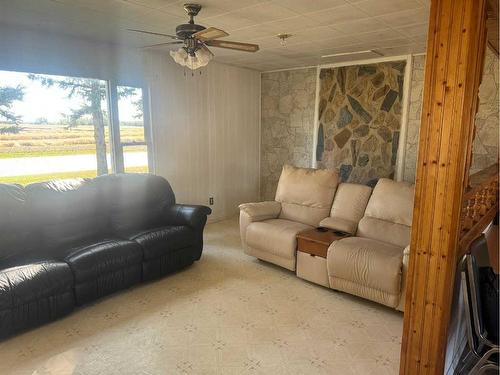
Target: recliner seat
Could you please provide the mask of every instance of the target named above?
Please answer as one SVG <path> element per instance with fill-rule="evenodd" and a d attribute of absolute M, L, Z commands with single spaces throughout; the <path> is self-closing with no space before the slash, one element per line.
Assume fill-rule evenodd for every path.
<path fill-rule="evenodd" d="M 413 206 L 414 186 L 404 182 L 398 182 L 388 179 L 380 179 L 373 190 L 365 210 L 364 215 L 359 222 L 355 236 L 335 241 L 329 246 L 327 258 L 327 269 L 331 288 L 353 294 L 400 310 L 404 309 L 404 299 L 406 287 L 406 272 L 408 259 Z"/>
<path fill-rule="evenodd" d="M 26 204 L 27 197 L 25 189 L 19 185 L 9 184 L 0 184 L 0 339 L 8 336 L 23 329 L 34 327 L 63 316 L 72 311 L 75 305 L 73 289 L 73 277 L 68 264 L 48 258 L 44 261 L 37 262 L 33 254 L 34 250 L 39 248 L 38 238 L 31 230 L 31 220 Z"/>
<path fill-rule="evenodd" d="M 319 225 L 320 221 L 329 215 L 338 182 L 338 174 L 332 170 L 320 170 L 301 168 L 285 165 L 279 180 L 275 201 L 255 203 L 240 204 L 240 233 L 244 250 L 248 254 L 294 271 L 296 267 L 296 250 L 297 244 L 296 235 L 303 230 L 310 229 Z"/>

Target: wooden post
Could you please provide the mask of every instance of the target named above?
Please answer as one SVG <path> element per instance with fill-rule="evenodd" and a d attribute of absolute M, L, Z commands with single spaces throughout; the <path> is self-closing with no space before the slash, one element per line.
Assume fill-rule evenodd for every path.
<path fill-rule="evenodd" d="M 474 123 L 481 69 L 484 57 L 485 31 L 485 0 L 432 0 L 431 7 L 418 161 L 408 280 L 408 291 L 406 301 L 400 373 L 406 375 L 429 374 L 443 374 L 446 345 L 456 267 L 463 195 L 467 182 L 468 173 L 467 166 L 470 162 Z"/>

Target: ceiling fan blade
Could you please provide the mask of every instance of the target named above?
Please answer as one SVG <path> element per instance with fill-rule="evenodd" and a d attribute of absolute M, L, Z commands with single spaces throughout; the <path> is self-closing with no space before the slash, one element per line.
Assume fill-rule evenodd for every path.
<path fill-rule="evenodd" d="M 183 44 L 183 42 L 181 41 L 175 41 L 173 42 L 160 43 L 158 44 L 150 45 L 142 47 L 140 48 L 145 49 L 150 48 L 163 46 L 170 45 Z"/>
<path fill-rule="evenodd" d="M 222 30 L 212 27 L 210 27 L 193 34 L 193 37 L 201 41 L 207 41 L 220 38 L 225 37 L 229 35 L 228 33 Z"/>
<path fill-rule="evenodd" d="M 129 31 L 141 33 L 145 34 L 161 36 L 168 37 L 174 39 L 180 39 L 176 36 L 175 36 L 167 34 L 160 33 L 147 31 L 134 29 L 126 29 Z"/>
<path fill-rule="evenodd" d="M 208 49 L 206 45 L 203 45 L 199 48 L 209 54 L 212 57 L 214 57 L 214 54 L 209 50 L 211 49 Z"/>
<path fill-rule="evenodd" d="M 208 41 L 205 43 L 209 46 L 211 46 L 221 48 L 231 49 L 240 51 L 251 52 L 256 52 L 259 50 L 259 46 L 255 44 L 228 41 L 218 40 L 211 40 L 213 41 Z"/>

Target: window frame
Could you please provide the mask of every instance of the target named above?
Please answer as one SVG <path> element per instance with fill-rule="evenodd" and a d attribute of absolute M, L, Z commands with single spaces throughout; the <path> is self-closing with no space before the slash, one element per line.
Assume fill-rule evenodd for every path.
<path fill-rule="evenodd" d="M 136 86 L 120 84 L 113 80 L 107 80 L 108 95 L 109 127 L 110 134 L 111 158 L 112 169 L 113 173 L 125 173 L 124 156 L 123 147 L 145 145 L 147 149 L 148 165 L 148 173 L 155 173 L 154 159 L 152 153 L 153 149 L 152 132 L 150 109 L 150 99 L 148 87 L 143 86 Z M 142 93 L 143 109 L 144 142 L 122 142 L 121 139 L 118 100 L 119 102 L 118 91 L 118 87 L 130 87 L 140 89 Z"/>

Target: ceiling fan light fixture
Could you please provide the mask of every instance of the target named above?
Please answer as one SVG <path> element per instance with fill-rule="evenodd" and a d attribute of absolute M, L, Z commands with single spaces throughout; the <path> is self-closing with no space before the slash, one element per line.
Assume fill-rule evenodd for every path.
<path fill-rule="evenodd" d="M 223 30 L 213 27 L 204 28 L 206 27 L 195 23 L 194 18 L 202 8 L 201 4 L 187 3 L 184 8 L 190 18 L 188 22 L 177 26 L 175 35 L 171 35 L 148 31 L 135 29 L 127 29 L 130 31 L 141 33 L 167 37 L 175 41 L 151 45 L 143 48 L 147 48 L 163 46 L 175 44 L 183 44 L 183 47 L 174 51 L 170 51 L 170 55 L 176 63 L 189 69 L 194 70 L 207 65 L 211 61 L 214 55 L 206 46 L 249 52 L 257 52 L 260 47 L 256 44 L 245 43 L 221 40 L 218 39 L 230 35 Z"/>
<path fill-rule="evenodd" d="M 175 51 L 170 51 L 170 54 L 174 61 L 178 64 L 193 70 L 206 66 L 214 56 L 207 48 L 200 48 L 195 51 L 194 55 L 189 55 L 183 47 Z"/>
<path fill-rule="evenodd" d="M 174 51 L 170 51 L 170 54 L 174 61 L 178 64 L 184 66 L 186 66 L 188 58 L 188 55 L 185 49 L 183 48 L 179 48 L 179 49 Z"/>

